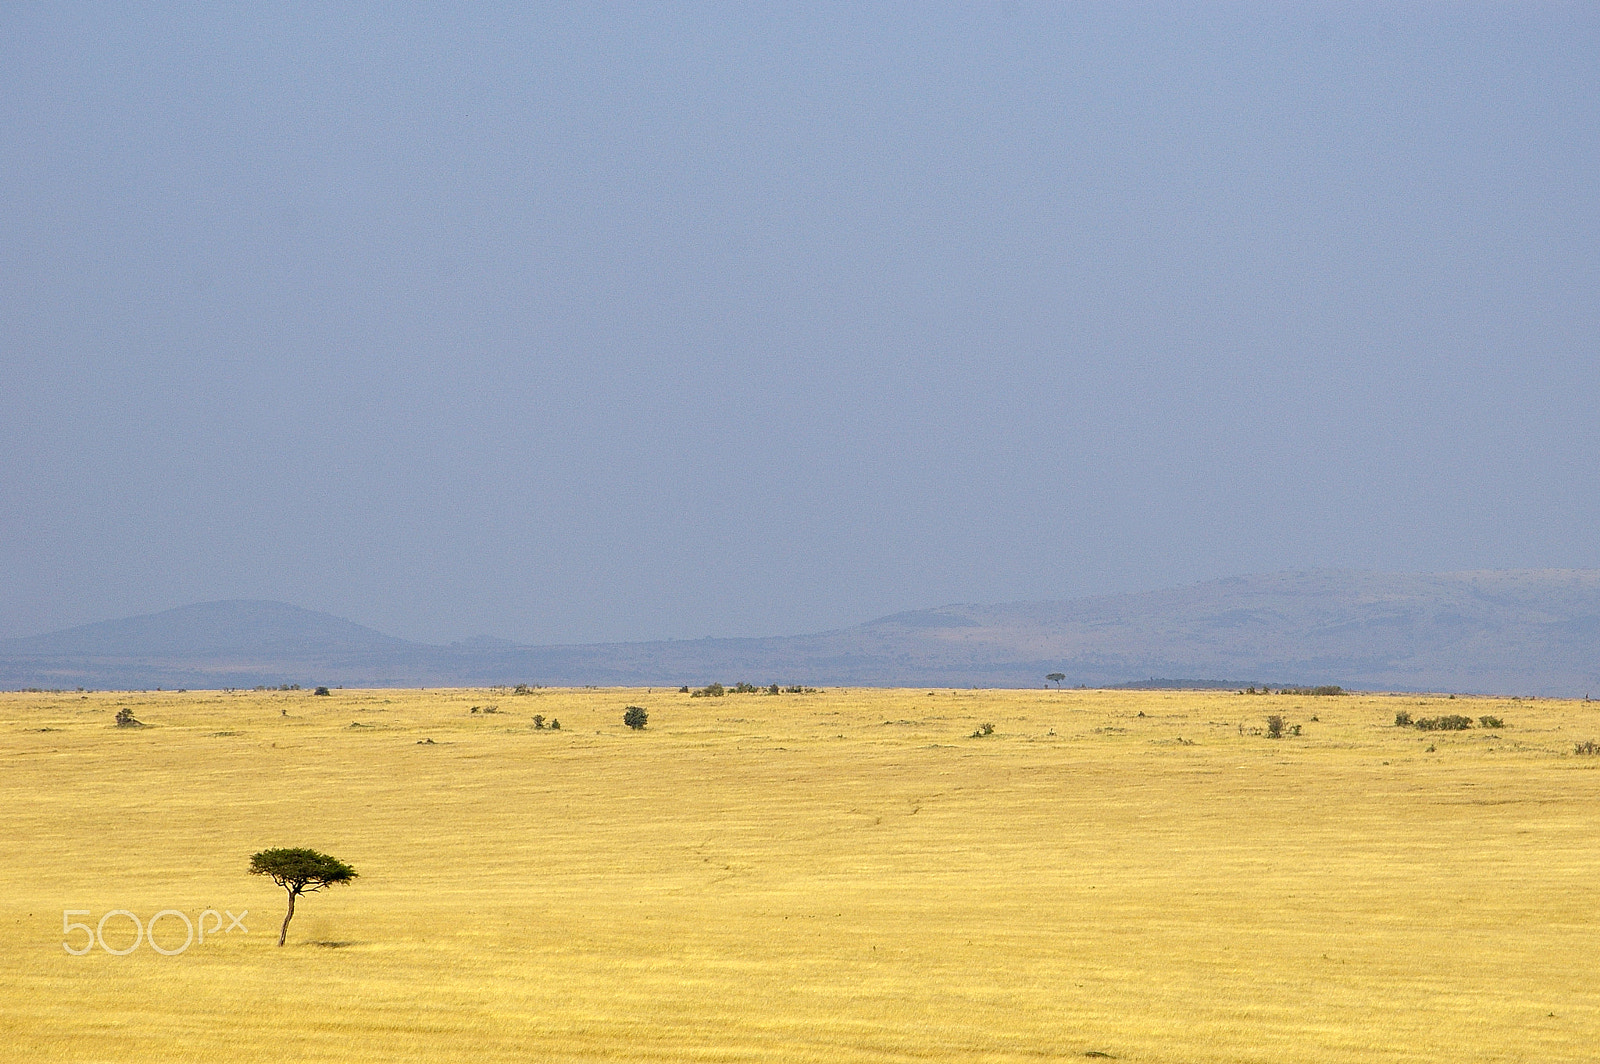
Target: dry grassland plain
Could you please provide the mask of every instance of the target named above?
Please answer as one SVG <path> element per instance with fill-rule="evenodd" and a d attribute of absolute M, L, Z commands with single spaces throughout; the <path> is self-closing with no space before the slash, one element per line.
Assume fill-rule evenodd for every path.
<path fill-rule="evenodd" d="M 1575 754 L 1575 742 L 1600 738 L 1600 703 L 1385 695 L 1325 697 L 1150 692 L 853 690 L 700 698 L 659 690 L 375 691 L 0 694 L 0 1056 L 17 1061 L 1054 1061 L 1590 1061 L 1600 1058 L 1600 758 Z M 250 853 L 276 846 L 318 848 L 356 866 L 360 880 L 302 900 L 283 949 L 275 946 L 284 892 L 246 871 Z M 249 915 L 182 951 L 184 924 L 169 914 L 138 948 L 119 957 L 63 931 L 65 909 L 93 928 L 109 912 L 206 911 Z M 1393 726 L 1396 712 L 1470 715 L 1471 731 L 1425 733 Z M 103 926 L 109 948 L 127 949 L 133 924 L 117 915 Z M 1273 713 L 1301 732 L 1274 740 L 1261 733 Z M 627 705 L 650 711 L 644 732 L 621 725 Z M 116 729 L 123 706 L 149 726 Z M 533 728 L 534 714 L 561 720 L 560 731 Z M 1480 714 L 1504 717 L 1503 730 L 1476 726 Z"/>

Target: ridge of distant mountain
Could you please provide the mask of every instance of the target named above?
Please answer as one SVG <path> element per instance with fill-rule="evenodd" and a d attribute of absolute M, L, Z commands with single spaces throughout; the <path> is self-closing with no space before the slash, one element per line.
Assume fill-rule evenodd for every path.
<path fill-rule="evenodd" d="M 1047 672 L 1063 672 L 1066 685 L 1108 686 L 1155 676 L 1211 677 L 1367 689 L 1582 695 L 1600 691 L 1600 570 L 1504 570 L 1432 574 L 1315 570 L 1228 578 L 1163 590 L 1045 602 L 951 605 L 894 614 L 846 629 L 791 637 L 685 640 L 531 647 L 483 636 L 443 647 L 409 642 L 325 613 L 276 602 L 245 600 L 208 603 L 0 642 L 0 687 L 234 687 L 291 682 L 376 686 L 444 686 L 526 682 L 553 685 L 699 685 L 713 681 L 796 682 L 827 685 L 1040 687 Z"/>
<path fill-rule="evenodd" d="M 43 635 L 0 640 L 0 656 L 172 658 L 200 658 L 223 655 L 297 656 L 366 651 L 390 652 L 416 645 L 327 613 L 267 600 L 225 600 L 178 607 L 157 613 L 86 624 Z"/>

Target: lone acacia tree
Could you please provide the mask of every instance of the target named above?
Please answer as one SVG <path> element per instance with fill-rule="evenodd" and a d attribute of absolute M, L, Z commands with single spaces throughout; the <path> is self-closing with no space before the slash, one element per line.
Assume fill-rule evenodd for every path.
<path fill-rule="evenodd" d="M 1066 678 L 1064 673 L 1054 672 L 1046 675 L 1046 680 L 1055 683 L 1058 689 L 1062 681 Z"/>
<path fill-rule="evenodd" d="M 359 876 L 355 869 L 334 857 L 307 848 L 275 848 L 252 854 L 249 871 L 253 875 L 266 875 L 288 892 L 288 908 L 277 945 L 281 948 L 285 943 L 288 927 L 294 913 L 297 896 L 303 893 L 314 893 L 328 886 L 348 882 Z"/>

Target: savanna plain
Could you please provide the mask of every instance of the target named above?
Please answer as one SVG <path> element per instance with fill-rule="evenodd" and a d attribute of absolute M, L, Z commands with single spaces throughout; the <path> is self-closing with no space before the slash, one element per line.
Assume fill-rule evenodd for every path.
<path fill-rule="evenodd" d="M 0 1044 L 14 1061 L 754 1061 L 1590 1061 L 1600 1056 L 1600 759 L 1577 748 L 1600 737 L 1600 702 L 1397 695 L 1263 695 L 1191 692 L 842 690 L 697 698 L 673 690 L 474 690 L 0 693 Z M 284 948 L 277 948 L 285 892 L 245 870 L 254 851 L 308 846 L 353 864 L 361 878 L 301 899 Z M 1471 729 L 1442 732 L 1395 726 L 1396 714 L 1469 716 Z M 164 915 L 134 949 L 134 924 L 171 909 L 209 933 L 186 947 L 184 919 Z M 648 710 L 643 731 L 622 725 L 627 706 Z M 245 915 L 230 931 L 202 911 Z M 114 726 L 124 707 L 145 727 Z"/>

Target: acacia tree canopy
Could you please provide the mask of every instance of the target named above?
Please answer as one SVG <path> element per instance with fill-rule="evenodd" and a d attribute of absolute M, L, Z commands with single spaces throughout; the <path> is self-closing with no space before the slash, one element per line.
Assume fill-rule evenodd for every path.
<path fill-rule="evenodd" d="M 359 876 L 355 869 L 337 858 L 307 848 L 275 848 L 259 852 L 251 856 L 249 874 L 267 876 L 288 892 L 288 908 L 277 945 L 284 945 L 288 927 L 294 913 L 296 898 L 303 893 L 314 893 L 328 886 L 348 882 Z"/>

